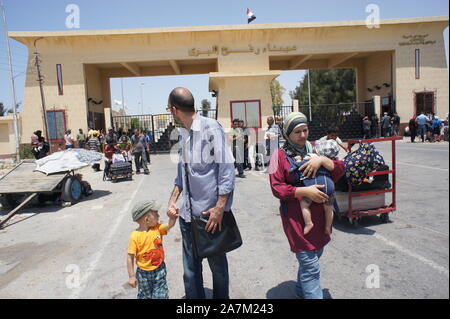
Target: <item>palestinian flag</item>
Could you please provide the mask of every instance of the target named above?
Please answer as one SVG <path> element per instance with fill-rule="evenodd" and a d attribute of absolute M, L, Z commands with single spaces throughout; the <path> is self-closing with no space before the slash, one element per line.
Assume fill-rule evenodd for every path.
<path fill-rule="evenodd" d="M 248 24 L 257 18 L 256 17 L 256 16 L 247 8 Z"/>

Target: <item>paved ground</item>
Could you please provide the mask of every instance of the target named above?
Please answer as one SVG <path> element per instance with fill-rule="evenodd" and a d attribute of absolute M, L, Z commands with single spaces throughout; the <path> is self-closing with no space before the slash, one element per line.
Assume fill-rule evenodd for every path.
<path fill-rule="evenodd" d="M 71 207 L 50 206 L 42 208 L 28 208 L 9 226 L 0 231 L 0 298 L 135 298 L 136 290 L 127 288 L 126 251 L 129 234 L 135 227 L 129 215 L 130 203 L 139 198 L 157 198 L 166 205 L 172 186 L 176 168 L 167 155 L 152 156 L 151 176 L 137 175 L 134 180 L 119 183 L 103 182 L 100 173 L 94 173 L 87 169 L 83 173 L 95 190 L 94 195 Z M 382 224 L 377 217 L 364 219 L 357 230 L 345 223 L 335 222 L 332 239 L 321 260 L 322 286 L 332 298 L 449 298 L 449 144 L 412 144 L 405 141 L 397 143 L 398 193 L 398 211 L 391 215 L 391 223 Z M 249 171 L 247 180 L 237 179 L 234 210 L 245 244 L 239 249 L 229 254 L 232 298 L 292 298 L 298 265 L 295 256 L 289 250 L 278 213 L 278 202 L 271 194 L 267 175 Z M 166 262 L 168 269 L 168 281 L 171 298 L 181 298 L 185 295 L 182 281 L 181 238 L 178 224 L 165 239 Z M 211 275 L 206 261 L 204 261 L 204 276 L 207 295 L 211 296 Z M 379 272 L 379 288 L 367 288 L 368 278 L 374 270 Z M 377 146 L 386 159 L 390 159 L 390 144 L 377 142 Z M 167 220 L 163 212 L 162 220 Z"/>

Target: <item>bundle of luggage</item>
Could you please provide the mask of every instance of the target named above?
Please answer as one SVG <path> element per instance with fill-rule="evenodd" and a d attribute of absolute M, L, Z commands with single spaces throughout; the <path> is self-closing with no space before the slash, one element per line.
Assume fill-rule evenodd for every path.
<path fill-rule="evenodd" d="M 120 179 L 127 179 L 131 180 L 132 178 L 132 164 L 129 162 L 119 162 L 111 164 L 110 168 L 110 172 L 111 180 L 114 182 Z"/>
<path fill-rule="evenodd" d="M 390 169 L 385 163 L 383 158 L 376 149 L 372 143 L 362 143 L 358 149 L 346 155 L 344 161 L 346 172 L 344 176 L 336 183 L 335 187 L 336 191 L 348 192 L 348 184 L 351 184 L 353 192 L 383 189 L 386 189 L 391 187 L 388 174 L 378 175 L 368 177 L 367 174 L 377 171 L 385 171 Z"/>
<path fill-rule="evenodd" d="M 132 180 L 132 173 L 133 175 L 132 165 L 131 161 L 126 161 L 125 158 L 116 161 L 115 156 L 112 161 L 105 161 L 105 167 L 103 180 L 109 179 L 114 182 L 123 179 L 127 179 Z"/>

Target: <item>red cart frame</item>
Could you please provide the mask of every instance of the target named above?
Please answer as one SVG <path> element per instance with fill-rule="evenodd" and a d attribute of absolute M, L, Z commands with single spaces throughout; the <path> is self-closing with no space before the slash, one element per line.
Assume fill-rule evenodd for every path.
<path fill-rule="evenodd" d="M 396 211 L 396 154 L 395 141 L 404 139 L 400 136 L 396 136 L 394 137 L 367 139 L 359 140 L 351 139 L 347 141 L 348 147 L 348 151 L 350 152 L 353 145 L 362 143 L 392 141 L 392 166 L 389 170 L 372 172 L 366 175 L 370 176 L 392 174 L 392 187 L 389 189 L 380 190 L 364 192 L 353 193 L 351 183 L 348 184 L 348 209 L 346 217 L 349 219 L 350 223 L 357 227 L 358 221 L 361 217 L 381 214 L 380 217 L 386 223 L 389 219 L 389 213 Z M 368 210 L 352 210 L 352 201 L 354 197 L 368 196 L 373 195 L 381 194 L 383 193 L 392 193 L 392 203 L 381 207 Z"/>

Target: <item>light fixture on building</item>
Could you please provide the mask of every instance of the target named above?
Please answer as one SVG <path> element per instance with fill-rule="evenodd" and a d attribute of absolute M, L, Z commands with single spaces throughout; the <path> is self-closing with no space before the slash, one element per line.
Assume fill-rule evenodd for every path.
<path fill-rule="evenodd" d="M 98 105 L 103 103 L 103 100 L 97 101 L 91 98 L 87 98 L 89 99 L 86 101 L 91 102 L 94 104 Z"/>
<path fill-rule="evenodd" d="M 390 84 L 385 82 L 384 84 L 383 82 L 383 86 L 387 88 L 391 86 Z"/>
<path fill-rule="evenodd" d="M 382 87 L 377 85 L 374 87 L 378 90 L 382 89 L 380 88 Z"/>
<path fill-rule="evenodd" d="M 373 92 L 373 89 L 369 88 L 366 89 L 370 92 Z"/>

